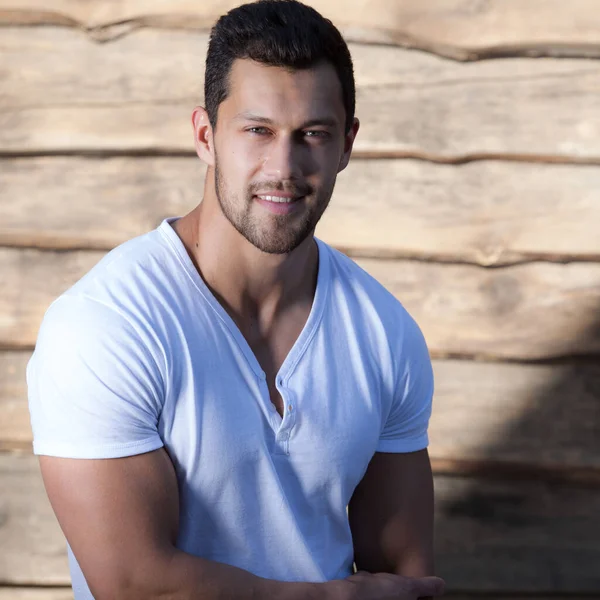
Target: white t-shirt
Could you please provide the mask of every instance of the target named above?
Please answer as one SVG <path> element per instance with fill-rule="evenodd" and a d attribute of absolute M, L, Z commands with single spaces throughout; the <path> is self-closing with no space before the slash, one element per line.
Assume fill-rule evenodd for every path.
<path fill-rule="evenodd" d="M 347 257 L 318 239 L 319 259 L 317 287 L 308 321 L 277 374 L 276 385 L 286 405 L 283 420 L 271 402 L 262 368 L 235 323 L 211 293 L 191 261 L 169 218 L 153 231 L 126 242 L 107 254 L 93 269 L 54 302 L 46 312 L 27 374 L 35 454 L 85 459 L 123 457 L 166 447 L 175 465 L 180 491 L 180 529 L 177 547 L 191 554 L 240 567 L 260 576 L 276 580 L 319 582 L 347 577 L 352 573 L 353 547 L 346 507 L 375 452 L 413 452 L 426 447 L 433 388 L 432 370 L 427 348 L 418 326 L 391 293 Z M 69 546 L 71 575 L 77 600 L 93 598 Z"/>

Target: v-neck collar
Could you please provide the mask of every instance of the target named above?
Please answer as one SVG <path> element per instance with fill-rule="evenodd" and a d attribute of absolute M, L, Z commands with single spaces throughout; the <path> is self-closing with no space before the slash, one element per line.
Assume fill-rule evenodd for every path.
<path fill-rule="evenodd" d="M 158 230 L 168 241 L 194 285 L 234 338 L 257 377 L 264 379 L 265 374 L 250 346 L 237 325 L 210 290 L 191 260 L 183 243 L 171 225 L 181 217 L 168 217 L 159 225 Z M 311 309 L 307 320 L 300 334 L 282 364 L 276 376 L 277 382 L 284 385 L 307 348 L 317 329 L 323 314 L 329 287 L 329 257 L 326 246 L 322 241 L 315 237 L 318 249 L 318 269 L 316 289 Z"/>

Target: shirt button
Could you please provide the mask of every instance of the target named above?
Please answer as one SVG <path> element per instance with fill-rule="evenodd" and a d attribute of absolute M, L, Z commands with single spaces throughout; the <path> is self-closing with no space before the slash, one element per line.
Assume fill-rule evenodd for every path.
<path fill-rule="evenodd" d="M 288 411 L 292 411 L 293 409 L 293 407 L 290 403 L 287 408 L 288 408 Z"/>

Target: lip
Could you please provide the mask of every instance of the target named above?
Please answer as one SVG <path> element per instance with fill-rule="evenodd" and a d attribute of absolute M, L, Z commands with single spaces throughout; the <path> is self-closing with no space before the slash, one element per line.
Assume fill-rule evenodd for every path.
<path fill-rule="evenodd" d="M 280 193 L 275 193 L 259 194 L 262 195 L 275 196 L 280 198 L 293 199 L 290 203 L 281 203 L 273 202 L 260 198 L 258 194 L 254 195 L 255 201 L 273 214 L 284 215 L 290 214 L 298 210 L 303 203 L 302 202 L 305 196 L 297 197 L 291 194 Z"/>
<path fill-rule="evenodd" d="M 298 196 L 294 194 L 289 192 L 277 191 L 266 191 L 255 194 L 255 196 L 271 196 L 288 199 L 295 198 L 300 198 L 303 196 Z"/>

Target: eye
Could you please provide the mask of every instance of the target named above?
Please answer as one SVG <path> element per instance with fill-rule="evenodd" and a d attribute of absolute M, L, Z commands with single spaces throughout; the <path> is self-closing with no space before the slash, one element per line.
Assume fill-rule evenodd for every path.
<path fill-rule="evenodd" d="M 268 129 L 264 127 L 251 127 L 245 130 L 248 132 L 257 135 L 265 135 L 269 133 Z"/>
<path fill-rule="evenodd" d="M 325 139 L 329 137 L 329 133 L 325 131 L 321 130 L 309 130 L 305 132 L 305 136 L 311 138 L 320 138 Z"/>

